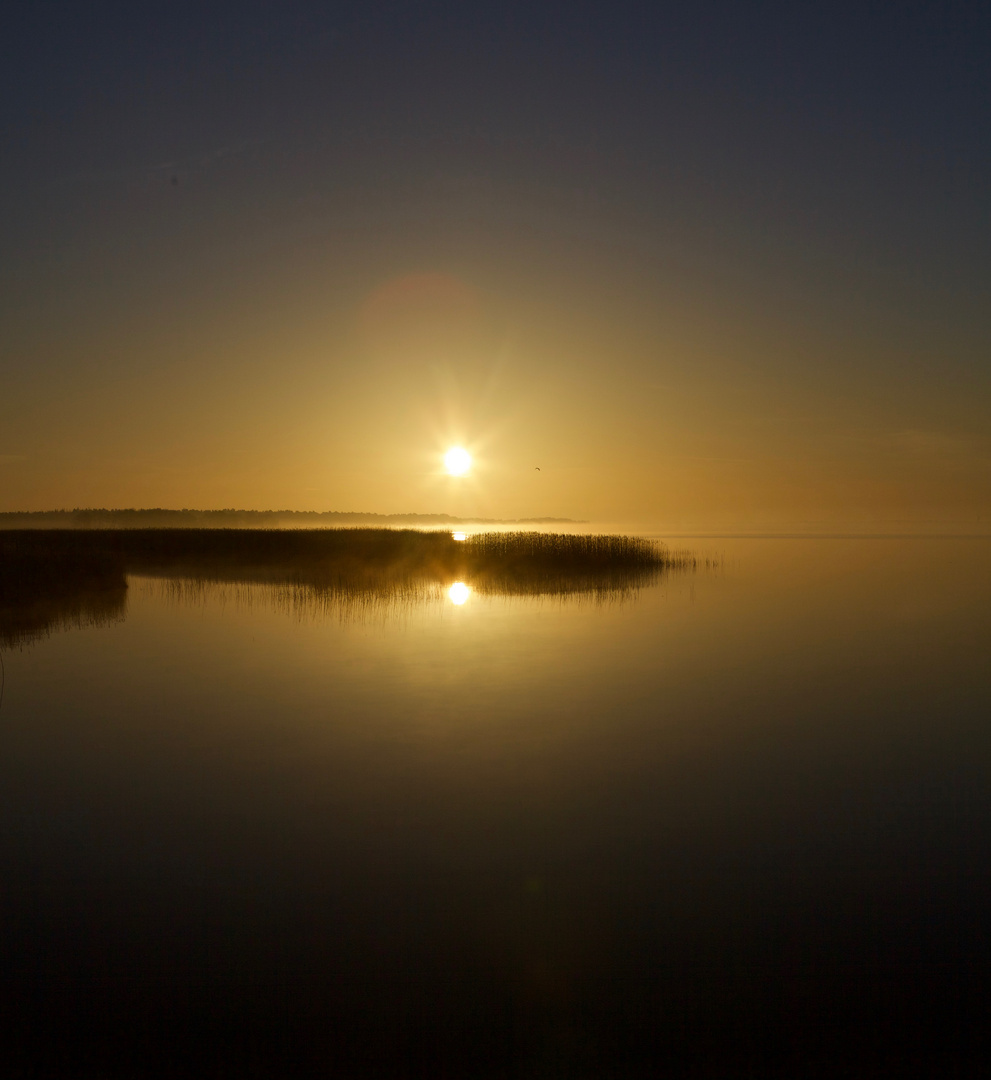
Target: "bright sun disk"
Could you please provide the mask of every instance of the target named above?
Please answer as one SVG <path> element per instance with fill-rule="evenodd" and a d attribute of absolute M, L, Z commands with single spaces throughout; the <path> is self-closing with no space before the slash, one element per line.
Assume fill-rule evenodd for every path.
<path fill-rule="evenodd" d="M 445 466 L 449 474 L 453 476 L 460 476 L 466 474 L 470 468 L 472 459 L 470 454 L 466 450 L 461 447 L 453 447 L 448 450 L 444 456 L 444 460 Z"/>

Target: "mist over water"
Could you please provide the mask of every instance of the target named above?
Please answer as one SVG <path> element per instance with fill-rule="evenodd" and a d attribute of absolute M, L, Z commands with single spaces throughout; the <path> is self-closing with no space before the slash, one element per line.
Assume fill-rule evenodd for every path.
<path fill-rule="evenodd" d="M 77 618 L 68 629 L 5 648 L 0 804 L 4 931 L 0 947 L 4 1007 L 17 1033 L 9 1060 L 47 1075 L 106 1076 L 178 1074 L 404 1076 L 890 1075 L 892 1067 L 974 1067 L 985 1056 L 991 890 L 985 855 L 991 836 L 991 679 L 991 541 L 949 540 L 698 540 L 696 566 L 643 575 L 624 588 L 497 590 L 441 579 L 401 592 L 342 594 L 304 582 L 131 575 L 115 618 Z"/>

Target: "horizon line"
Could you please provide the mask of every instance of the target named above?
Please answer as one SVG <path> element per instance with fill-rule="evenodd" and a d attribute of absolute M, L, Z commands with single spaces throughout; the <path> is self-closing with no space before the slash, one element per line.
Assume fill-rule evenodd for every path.
<path fill-rule="evenodd" d="M 166 515 L 240 515 L 330 517 L 359 519 L 418 520 L 458 524 L 468 523 L 515 524 L 554 522 L 573 524 L 589 524 L 588 520 L 546 515 L 511 519 L 470 516 L 457 516 L 446 513 L 428 512 L 412 512 L 384 513 L 367 511 L 267 509 L 263 510 L 242 509 L 231 507 L 209 509 L 152 507 L 146 508 L 116 508 L 76 507 L 71 509 L 21 510 L 0 511 L 0 521 L 11 518 L 34 518 L 60 516 Z"/>

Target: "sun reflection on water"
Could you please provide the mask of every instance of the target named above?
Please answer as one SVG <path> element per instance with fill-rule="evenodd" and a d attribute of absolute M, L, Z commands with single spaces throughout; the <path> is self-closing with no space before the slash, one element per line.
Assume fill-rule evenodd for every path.
<path fill-rule="evenodd" d="M 462 582 L 455 582 L 449 589 L 448 594 L 452 603 L 457 606 L 463 605 L 468 598 L 471 591 L 470 587 Z"/>

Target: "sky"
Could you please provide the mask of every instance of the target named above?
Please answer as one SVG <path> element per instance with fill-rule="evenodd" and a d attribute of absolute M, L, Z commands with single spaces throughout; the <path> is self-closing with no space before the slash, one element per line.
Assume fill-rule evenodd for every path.
<path fill-rule="evenodd" d="M 293 509 L 591 519 L 678 530 L 991 531 L 991 8 L 981 3 L 468 3 L 177 3 L 167 5 L 35 3 L 6 14 L 0 62 L 0 510 L 106 507 Z M 441 455 L 453 444 L 468 448 L 475 465 L 463 479 L 445 475 Z"/>

